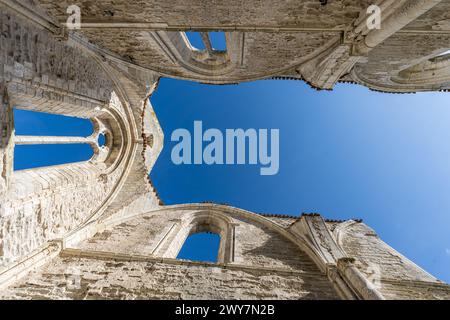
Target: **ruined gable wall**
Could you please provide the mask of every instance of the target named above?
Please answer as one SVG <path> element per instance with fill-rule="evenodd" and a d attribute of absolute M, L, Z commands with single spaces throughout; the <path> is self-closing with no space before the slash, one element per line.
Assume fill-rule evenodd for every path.
<path fill-rule="evenodd" d="M 186 228 L 183 221 L 188 219 L 197 211 L 191 210 L 165 209 L 158 212 L 150 212 L 128 220 L 109 228 L 76 246 L 76 247 L 84 250 L 105 251 L 146 255 L 153 254 L 163 256 L 166 248 L 180 243 L 172 243 L 170 239 L 176 239 L 175 235 L 170 236 L 169 232 L 178 228 Z M 257 267 L 271 267 L 319 272 L 317 268 L 307 255 L 303 252 L 293 243 L 286 239 L 276 231 L 256 222 L 231 214 L 231 221 L 235 228 L 234 239 L 234 263 Z M 158 253 L 154 252 L 158 245 L 164 249 Z M 184 242 L 184 237 L 179 241 Z"/>
<path fill-rule="evenodd" d="M 12 172 L 13 150 L 13 124 L 7 120 L 12 116 L 10 107 L 17 106 L 26 109 L 88 118 L 93 117 L 103 117 L 100 108 L 109 107 L 114 85 L 110 78 L 95 61 L 82 50 L 71 46 L 65 41 L 49 31 L 35 25 L 5 8 L 1 7 L 0 16 L 0 90 L 3 100 L 2 111 L 2 143 L 0 151 L 1 168 L 10 170 L 3 170 L 0 192 L 0 270 L 23 257 L 48 241 L 62 236 L 85 222 L 96 209 L 100 207 L 116 185 L 124 169 L 124 164 L 118 164 L 113 172 L 107 170 L 106 164 L 89 162 Z M 108 121 L 113 121 L 111 117 L 107 116 Z M 117 137 L 123 133 L 116 132 Z"/>
<path fill-rule="evenodd" d="M 342 239 L 342 246 L 347 254 L 356 258 L 358 262 L 360 270 L 367 275 L 370 275 L 370 264 L 380 266 L 382 277 L 390 279 L 416 280 L 427 281 L 436 281 L 436 279 L 396 252 L 379 238 L 375 231 L 363 223 L 355 223 L 347 228 Z"/>
<path fill-rule="evenodd" d="M 225 264 L 212 264 L 192 262 L 160 257 L 160 251 L 154 251 L 159 245 L 165 247 L 164 241 L 171 238 L 170 233 L 174 223 L 179 223 L 195 212 L 192 210 L 167 209 L 144 214 L 121 222 L 100 232 L 93 237 L 63 251 L 61 256 L 40 270 L 33 273 L 4 291 L 1 298 L 58 298 L 81 299 L 86 298 L 141 299 L 156 298 L 179 299 L 221 299 L 225 298 L 236 299 L 335 299 L 339 298 L 328 279 L 298 247 L 273 230 L 259 223 L 245 219 L 236 215 L 230 217 L 236 226 L 235 251 L 235 261 Z M 80 287 L 74 287 L 69 284 L 78 275 Z"/>
<path fill-rule="evenodd" d="M 386 299 L 450 299 L 450 286 L 441 282 L 389 246 L 378 237 L 374 230 L 363 223 L 354 223 L 346 227 L 340 241 L 342 247 L 348 255 L 355 258 L 355 265 L 365 276 L 378 286 L 380 291 Z"/>

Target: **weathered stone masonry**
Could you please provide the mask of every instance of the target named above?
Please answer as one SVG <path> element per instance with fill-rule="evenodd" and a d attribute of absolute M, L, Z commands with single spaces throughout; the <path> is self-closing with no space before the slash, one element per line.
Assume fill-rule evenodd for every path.
<path fill-rule="evenodd" d="M 368 1 L 334 0 L 322 6 L 319 0 L 259 1 L 219 1 L 209 4 L 199 0 L 141 1 L 78 1 L 82 14 L 82 30 L 70 31 L 65 26 L 69 1 L 0 0 L 0 118 L 1 132 L 0 157 L 0 299 L 153 299 L 157 298 L 188 299 L 450 299 L 450 288 L 384 243 L 373 230 L 360 221 L 328 221 L 316 214 L 299 217 L 265 216 L 223 205 L 207 204 L 163 205 L 147 176 L 162 151 L 164 136 L 149 100 L 162 76 L 219 84 L 274 78 L 304 80 L 317 89 L 332 89 L 337 82 L 359 83 L 375 90 L 390 92 L 445 91 L 450 90 L 450 54 L 443 54 L 450 49 L 450 0 L 379 0 L 384 25 L 380 30 L 369 30 L 366 25 Z M 15 136 L 12 108 L 18 108 L 86 118 L 94 123 L 94 133 L 87 138 Z M 14 146 L 18 144 L 45 143 L 67 143 L 75 140 L 91 144 L 95 155 L 85 162 L 19 171 L 13 171 Z M 215 232 L 221 236 L 218 264 L 176 260 L 177 255 L 189 234 L 202 231 Z M 227 46 L 226 52 L 215 51 L 209 44 L 207 31 L 225 31 Z M 201 31 L 207 50 L 195 50 L 184 35 L 186 30 Z M 106 135 L 106 145 L 100 148 L 94 143 L 100 133 Z"/>
<path fill-rule="evenodd" d="M 141 193 L 150 192 L 149 202 L 157 203 L 149 185 L 145 187 L 146 173 L 142 149 L 144 144 L 134 145 L 131 152 L 132 139 L 142 139 L 142 120 L 144 111 L 143 94 L 135 113 L 126 110 L 121 101 L 129 104 L 128 100 L 121 100 L 115 90 L 114 80 L 99 63 L 81 48 L 62 41 L 49 32 L 31 24 L 24 18 L 7 9 L 0 12 L 2 30 L 1 45 L 2 89 L 5 106 L 2 110 L 5 119 L 3 128 L 2 147 L 2 197 L 0 221 L 0 252 L 0 266 L 7 265 L 45 244 L 49 240 L 58 238 L 86 223 L 101 208 L 107 205 L 107 201 L 129 174 L 145 183 L 139 187 Z M 94 122 L 95 134 L 105 133 L 109 142 L 107 146 L 98 150 L 90 162 L 12 172 L 12 156 L 15 137 L 11 112 L 11 107 L 89 118 Z M 129 128 L 134 121 L 136 126 L 133 133 Z M 152 129 L 156 128 L 150 119 L 149 124 Z M 134 197 L 138 197 L 140 192 L 134 192 Z M 24 143 L 18 138 L 16 143 Z M 160 141 L 156 132 L 156 140 Z"/>

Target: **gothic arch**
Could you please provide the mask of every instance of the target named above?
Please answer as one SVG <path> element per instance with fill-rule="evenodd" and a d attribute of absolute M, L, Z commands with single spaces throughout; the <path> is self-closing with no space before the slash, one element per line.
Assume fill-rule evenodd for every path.
<path fill-rule="evenodd" d="M 167 211 L 181 210 L 179 218 L 168 221 L 172 224 L 166 231 L 164 236 L 153 251 L 153 255 L 169 258 L 175 258 L 189 234 L 195 230 L 195 226 L 201 224 L 207 227 L 210 227 L 209 231 L 218 231 L 225 235 L 224 247 L 229 254 L 224 256 L 224 262 L 234 262 L 235 255 L 231 253 L 235 245 L 233 236 L 236 225 L 232 220 L 231 216 L 253 222 L 268 230 L 277 234 L 294 245 L 311 259 L 321 272 L 327 274 L 327 265 L 328 261 L 324 258 L 321 252 L 307 237 L 278 225 L 271 220 L 261 215 L 245 210 L 225 205 L 209 204 L 181 204 L 161 207 L 150 212 L 159 213 Z M 74 237 L 79 241 L 84 240 L 92 236 L 97 232 L 111 228 L 122 223 L 124 223 L 149 212 L 137 212 L 132 213 L 125 211 L 122 213 L 105 219 L 100 223 L 96 225 L 86 225 L 87 230 L 79 229 L 79 235 Z"/>
<path fill-rule="evenodd" d="M 182 215 L 175 229 L 171 235 L 166 238 L 165 243 L 160 244 L 162 248 L 168 248 L 163 252 L 158 252 L 161 256 L 169 258 L 176 258 L 186 240 L 190 235 L 201 232 L 209 232 L 217 234 L 220 236 L 220 242 L 217 263 L 230 263 L 234 261 L 234 226 L 231 219 L 226 215 L 219 211 L 211 210 L 202 211 L 188 212 Z"/>

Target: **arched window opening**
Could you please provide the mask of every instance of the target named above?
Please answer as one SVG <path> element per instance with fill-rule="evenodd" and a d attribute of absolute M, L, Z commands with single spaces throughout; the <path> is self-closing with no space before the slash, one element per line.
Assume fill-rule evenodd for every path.
<path fill-rule="evenodd" d="M 153 253 L 157 256 L 174 259 L 187 259 L 197 261 L 207 261 L 227 264 L 234 262 L 234 251 L 235 247 L 234 243 L 235 235 L 234 235 L 236 224 L 233 223 L 231 218 L 219 212 L 205 211 L 199 211 L 184 215 L 179 221 L 175 221 L 161 243 L 154 249 Z"/>
<path fill-rule="evenodd" d="M 197 75 L 211 75 L 215 76 L 224 75 L 229 73 L 242 63 L 242 54 L 238 54 L 243 51 L 243 33 L 237 32 L 218 32 L 168 31 L 166 32 L 158 32 L 155 36 L 170 47 L 175 57 L 182 65 L 187 70 Z"/>
<path fill-rule="evenodd" d="M 106 138 L 105 134 L 101 133 L 102 134 L 99 134 L 97 141 L 98 142 L 98 146 L 101 147 L 105 146 L 106 144 Z"/>
<path fill-rule="evenodd" d="M 213 49 L 215 50 L 222 51 L 226 51 L 227 49 L 225 33 L 223 32 L 209 32 L 209 37 L 211 41 Z"/>
<path fill-rule="evenodd" d="M 218 234 L 205 232 L 191 234 L 186 240 L 177 257 L 177 259 L 206 262 L 212 262 L 216 263 L 218 261 L 218 257 L 219 249 L 221 238 Z"/>
<path fill-rule="evenodd" d="M 192 49 L 198 51 L 205 51 L 212 55 L 218 52 L 223 52 L 227 51 L 226 37 L 224 32 L 195 32 L 189 31 L 191 32 L 185 32 L 186 37 Z"/>
<path fill-rule="evenodd" d="M 72 117 L 18 109 L 14 109 L 14 124 L 15 134 L 14 141 L 15 145 L 14 156 L 14 170 L 21 170 L 85 161 L 90 159 L 94 156 L 93 144 L 98 144 L 94 137 L 94 126 L 90 120 Z"/>
<path fill-rule="evenodd" d="M 205 50 L 206 48 L 201 36 L 202 35 L 198 32 L 187 31 L 189 32 L 185 32 L 186 36 L 189 41 L 190 44 L 193 49 L 201 50 Z"/>

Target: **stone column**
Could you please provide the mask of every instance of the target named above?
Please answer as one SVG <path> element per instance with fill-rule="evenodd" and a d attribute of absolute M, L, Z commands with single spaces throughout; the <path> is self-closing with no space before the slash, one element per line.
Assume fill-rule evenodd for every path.
<path fill-rule="evenodd" d="M 380 293 L 373 283 L 369 282 L 363 274 L 358 270 L 354 264 L 354 259 L 350 258 L 342 258 L 337 261 L 337 267 L 338 271 L 344 278 L 351 287 L 359 294 L 360 298 L 367 300 L 385 300 L 384 296 Z"/>
<path fill-rule="evenodd" d="M 211 42 L 209 36 L 208 32 L 200 32 L 202 40 L 205 45 L 205 47 L 209 55 L 212 56 L 214 54 L 214 50 Z"/>
<path fill-rule="evenodd" d="M 381 29 L 372 30 L 367 35 L 363 42 L 358 45 L 357 50 L 359 52 L 364 52 L 369 51 L 419 17 L 424 14 L 442 1 L 443 0 L 408 0 L 399 8 L 393 13 L 385 19 L 382 19 Z"/>
<path fill-rule="evenodd" d="M 19 135 L 14 137 L 15 145 L 26 145 L 49 144 L 79 144 L 77 143 L 95 144 L 96 142 L 93 136 L 87 137 L 78 137 L 56 136 L 31 136 Z"/>

